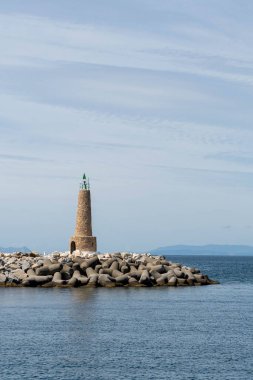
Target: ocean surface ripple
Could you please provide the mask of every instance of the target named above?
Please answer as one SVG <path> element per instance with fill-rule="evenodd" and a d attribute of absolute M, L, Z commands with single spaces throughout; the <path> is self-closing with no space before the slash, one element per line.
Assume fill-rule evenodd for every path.
<path fill-rule="evenodd" d="M 47 380 L 71 380 L 141 379 L 218 380 L 248 380 L 253 378 L 252 354 L 253 350 L 252 338 L 253 334 L 253 257 L 181 256 L 168 256 L 174 261 L 197 267 L 212 278 L 220 281 L 220 285 L 198 287 L 162 288 L 118 288 L 110 289 L 102 288 L 92 289 L 82 288 L 72 289 L 0 288 L 1 307 L 0 312 L 0 360 L 2 380 L 40 379 Z"/>

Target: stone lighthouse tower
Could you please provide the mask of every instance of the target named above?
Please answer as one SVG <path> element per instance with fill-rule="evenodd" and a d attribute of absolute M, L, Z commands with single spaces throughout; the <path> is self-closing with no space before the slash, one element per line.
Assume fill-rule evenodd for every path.
<path fill-rule="evenodd" d="M 70 251 L 71 253 L 75 250 L 89 251 L 94 252 L 97 250 L 96 237 L 92 237 L 92 231 L 91 208 L 91 202 L 89 181 L 84 174 L 82 180 L 80 184 L 80 188 L 78 198 L 78 202 L 76 220 L 76 226 L 74 235 L 70 238 Z"/>

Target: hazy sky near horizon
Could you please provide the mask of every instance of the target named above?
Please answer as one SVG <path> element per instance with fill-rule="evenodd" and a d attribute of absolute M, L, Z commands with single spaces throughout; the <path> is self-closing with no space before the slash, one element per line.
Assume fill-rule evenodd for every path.
<path fill-rule="evenodd" d="M 100 250 L 147 250 L 165 245 L 218 243 L 231 244 L 253 244 L 253 114 L 252 109 L 253 87 L 253 2 L 249 0 L 202 1 L 198 0 L 91 0 L 10 0 L 0 2 L 0 161 L 1 187 L 0 246 L 25 245 L 33 249 L 44 251 L 68 248 L 68 240 L 74 230 L 79 181 L 84 171 L 90 176 L 92 190 L 93 228 Z"/>

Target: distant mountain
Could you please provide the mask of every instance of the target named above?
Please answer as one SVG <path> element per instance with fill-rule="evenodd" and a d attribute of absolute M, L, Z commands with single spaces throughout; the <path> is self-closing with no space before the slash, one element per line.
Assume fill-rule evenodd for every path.
<path fill-rule="evenodd" d="M 30 249 L 24 246 L 25 247 L 0 247 L 0 252 L 8 253 L 21 252 L 26 253 L 30 253 L 31 251 Z"/>
<path fill-rule="evenodd" d="M 168 254 L 177 255 L 218 255 L 223 256 L 221 255 L 232 256 L 249 256 L 253 255 L 253 247 L 244 245 L 213 245 L 208 245 L 199 246 L 189 245 L 179 245 L 162 247 L 149 251 L 153 254 L 159 254 L 164 255 Z"/>

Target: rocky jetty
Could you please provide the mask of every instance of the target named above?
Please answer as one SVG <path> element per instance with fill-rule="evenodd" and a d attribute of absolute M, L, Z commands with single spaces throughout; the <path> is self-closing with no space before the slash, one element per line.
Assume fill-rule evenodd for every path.
<path fill-rule="evenodd" d="M 123 286 L 127 287 L 178 286 L 195 286 L 215 284 L 218 283 L 210 279 L 196 268 L 192 268 L 167 260 L 162 256 L 154 256 L 149 254 L 119 253 L 94 254 L 76 251 L 71 254 L 69 252 L 63 253 L 56 252 L 46 256 L 43 256 L 36 253 L 22 253 L 8 254 L 4 253 L 0 254 L 0 286 L 33 287 L 77 287 L 81 286 L 90 287 L 114 287 Z"/>

